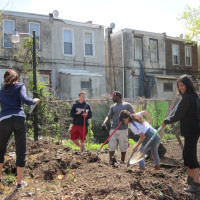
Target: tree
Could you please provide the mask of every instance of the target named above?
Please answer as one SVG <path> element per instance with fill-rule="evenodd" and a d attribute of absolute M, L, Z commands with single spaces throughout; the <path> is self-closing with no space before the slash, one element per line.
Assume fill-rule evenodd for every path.
<path fill-rule="evenodd" d="M 200 6 L 197 8 L 191 8 L 187 5 L 185 10 L 182 15 L 179 19 L 179 20 L 183 20 L 185 22 L 185 26 L 189 32 L 186 35 L 186 39 L 190 41 L 193 40 L 200 41 Z"/>

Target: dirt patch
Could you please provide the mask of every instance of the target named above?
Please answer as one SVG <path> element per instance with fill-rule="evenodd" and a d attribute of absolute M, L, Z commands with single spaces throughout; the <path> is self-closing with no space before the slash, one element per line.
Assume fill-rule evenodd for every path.
<path fill-rule="evenodd" d="M 15 191 L 15 184 L 7 185 L 3 182 L 0 186 L 3 187 L 7 187 L 7 193 L 4 189 L 0 188 L 0 193 L 3 199 L 69 199 L 98 200 L 102 199 L 117 200 L 123 199 L 130 200 L 136 199 L 140 200 L 149 199 L 175 199 L 179 200 L 184 199 L 198 199 L 196 197 L 189 195 L 183 191 L 184 187 L 188 187 L 185 183 L 186 175 L 181 156 L 181 149 L 176 141 L 169 141 L 163 144 L 167 150 L 166 154 L 161 160 L 161 170 L 155 171 L 151 160 L 146 160 L 146 170 L 140 170 L 137 164 L 127 167 L 126 164 L 122 164 L 119 162 L 120 156 L 120 152 L 116 152 L 116 162 L 114 166 L 110 166 L 108 163 L 108 151 L 106 150 L 97 155 L 95 151 L 87 151 L 81 155 L 79 151 L 72 150 L 68 147 L 63 146 L 58 143 L 56 144 L 49 141 L 40 140 L 36 142 L 28 139 L 27 150 L 27 160 L 24 180 L 28 181 L 28 186 L 20 191 Z M 15 154 L 9 153 L 6 158 L 3 172 L 7 174 L 16 172 L 15 163 Z M 131 152 L 131 148 L 128 149 L 126 160 L 130 157 Z M 63 179 L 58 181 L 58 175 L 63 175 Z M 14 147 L 11 147 L 10 152 L 14 151 Z"/>

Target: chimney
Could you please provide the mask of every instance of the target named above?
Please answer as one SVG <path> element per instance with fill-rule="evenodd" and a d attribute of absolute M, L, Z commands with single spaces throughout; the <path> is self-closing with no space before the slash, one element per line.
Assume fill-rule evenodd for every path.
<path fill-rule="evenodd" d="M 86 23 L 92 24 L 92 21 L 87 21 Z"/>

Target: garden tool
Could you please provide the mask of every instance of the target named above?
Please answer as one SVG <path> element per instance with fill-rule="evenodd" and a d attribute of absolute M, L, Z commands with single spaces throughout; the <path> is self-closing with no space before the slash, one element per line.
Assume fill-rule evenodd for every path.
<path fill-rule="evenodd" d="M 160 131 L 162 128 L 162 126 L 160 126 L 153 136 L 150 139 L 144 147 L 142 151 L 139 150 L 142 144 L 139 147 L 137 151 L 133 151 L 131 155 L 127 164 L 127 166 L 132 165 L 130 164 L 134 164 L 144 159 L 146 156 L 147 151 L 150 149 L 152 141 L 153 141 L 156 136 Z M 174 108 L 170 113 L 167 118 L 169 118 L 176 110 L 181 100 L 180 100 Z"/>
<path fill-rule="evenodd" d="M 105 141 L 97 151 L 98 154 L 100 152 L 102 148 L 106 143 L 112 136 L 120 126 L 122 124 L 120 123 L 116 128 Z"/>
<path fill-rule="evenodd" d="M 83 114 L 84 120 L 83 128 L 82 139 L 81 148 L 81 152 L 84 152 L 85 148 L 85 144 L 84 143 L 86 135 L 86 127 L 85 122 L 86 124 L 86 118 L 87 116 Z"/>
<path fill-rule="evenodd" d="M 160 126 L 158 130 L 155 133 L 150 139 L 144 147 L 142 151 L 140 151 L 140 148 L 142 144 L 139 147 L 137 151 L 133 151 L 131 155 L 127 164 L 127 166 L 132 165 L 130 164 L 134 164 L 142 160 L 146 157 L 146 154 L 149 149 L 151 145 L 151 143 L 154 139 L 157 134 L 159 133 L 162 128 L 162 126 Z"/>
<path fill-rule="evenodd" d="M 32 105 L 26 117 L 26 120 L 28 120 L 30 116 L 37 104 L 33 104 L 35 105 Z M 8 151 L 10 147 L 14 140 L 14 135 L 13 135 L 8 145 L 7 144 L 7 149 L 6 150 Z"/>

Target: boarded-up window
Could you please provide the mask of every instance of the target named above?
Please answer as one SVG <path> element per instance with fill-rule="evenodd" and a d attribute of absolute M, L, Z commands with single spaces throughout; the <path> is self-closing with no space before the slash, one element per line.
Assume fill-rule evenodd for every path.
<path fill-rule="evenodd" d="M 166 92 L 173 92 L 173 83 L 163 83 L 163 91 Z"/>
<path fill-rule="evenodd" d="M 91 89 L 92 87 L 92 82 L 90 81 L 81 81 L 81 89 L 87 89 L 85 88 Z"/>

